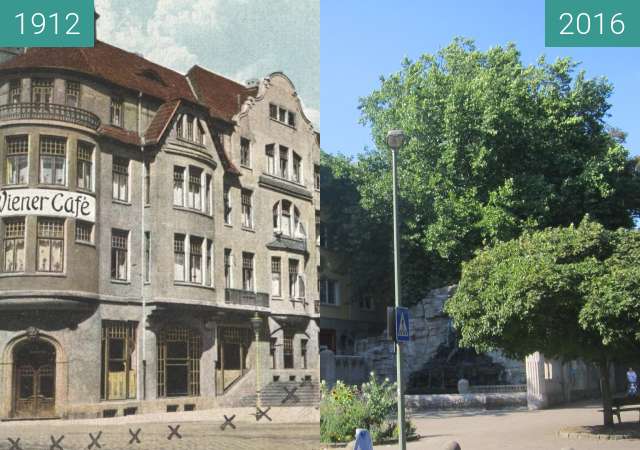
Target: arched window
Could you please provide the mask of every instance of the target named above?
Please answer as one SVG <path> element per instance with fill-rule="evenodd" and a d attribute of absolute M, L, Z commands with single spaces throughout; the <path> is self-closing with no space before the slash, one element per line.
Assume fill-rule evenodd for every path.
<path fill-rule="evenodd" d="M 273 223 L 274 233 L 280 234 L 299 239 L 306 239 L 306 230 L 301 220 L 299 209 L 293 205 L 289 200 L 283 200 L 276 203 L 273 208 Z"/>

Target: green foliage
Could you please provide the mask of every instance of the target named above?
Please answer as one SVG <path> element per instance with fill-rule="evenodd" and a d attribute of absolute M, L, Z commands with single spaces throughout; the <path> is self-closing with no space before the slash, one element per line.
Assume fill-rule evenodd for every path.
<path fill-rule="evenodd" d="M 332 390 L 328 390 L 324 384 L 322 385 L 321 416 L 321 441 L 326 443 L 331 442 L 347 442 L 353 440 L 357 428 L 366 429 L 370 431 L 373 441 L 377 443 L 386 438 L 397 437 L 397 424 L 394 416 L 397 410 L 396 393 L 397 385 L 386 380 L 378 382 L 372 372 L 368 382 L 363 384 L 360 390 L 355 386 L 350 386 L 338 381 Z M 415 431 L 415 427 L 407 420 L 406 428 L 409 433 Z"/>
<path fill-rule="evenodd" d="M 595 362 L 602 366 L 615 359 L 622 361 L 637 354 L 640 340 L 640 232 L 622 229 L 612 231 L 586 217 L 578 227 L 571 226 L 524 233 L 520 238 L 507 242 L 502 242 L 478 252 L 473 260 L 463 264 L 462 275 L 458 288 L 445 307 L 461 337 L 460 344 L 474 348 L 480 352 L 498 348 L 513 357 L 521 358 L 536 351 L 542 351 L 546 356 L 569 359 L 582 358 Z"/>
<path fill-rule="evenodd" d="M 640 210 L 640 180 L 624 145 L 624 133 L 606 125 L 613 87 L 605 78 L 587 79 L 584 73 L 575 71 L 577 64 L 566 57 L 550 64 L 542 58 L 534 65 L 524 65 L 515 44 L 480 52 L 471 41 L 458 39 L 434 55 L 425 54 L 416 61 L 405 60 L 399 72 L 381 80 L 380 87 L 361 100 L 362 123 L 370 126 L 377 149 L 371 150 L 353 163 L 343 160 L 335 164 L 352 191 L 349 198 L 364 209 L 353 223 L 372 238 L 376 232 L 366 228 L 366 221 L 379 228 L 385 237 L 367 249 L 378 252 L 381 246 L 389 256 L 369 255 L 368 260 L 390 262 L 390 245 L 391 229 L 391 162 L 385 139 L 387 131 L 394 128 L 403 128 L 409 138 L 399 154 L 403 252 L 403 286 L 408 298 L 416 299 L 427 288 L 457 279 L 462 261 L 470 259 L 478 248 L 518 237 L 522 232 L 578 223 L 586 213 L 609 229 L 632 226 L 632 219 Z M 365 280 L 385 278 L 381 269 L 379 275 Z"/>

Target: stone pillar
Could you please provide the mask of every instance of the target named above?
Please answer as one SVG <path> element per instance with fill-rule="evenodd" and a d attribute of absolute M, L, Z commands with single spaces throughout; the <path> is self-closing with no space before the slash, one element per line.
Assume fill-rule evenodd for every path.
<path fill-rule="evenodd" d="M 158 367 L 157 352 L 157 336 L 155 332 L 146 325 L 143 330 L 145 334 L 146 345 L 146 375 L 144 372 L 145 369 L 141 360 L 140 379 L 145 375 L 146 383 L 145 389 L 146 391 L 146 396 L 145 400 L 153 400 L 157 399 L 157 371 Z"/>
<path fill-rule="evenodd" d="M 211 375 L 216 373 L 216 352 L 217 348 L 215 344 L 215 325 L 211 322 L 206 322 L 202 330 L 202 349 L 200 373 L 200 395 L 204 398 L 215 398 L 215 376 Z"/>
<path fill-rule="evenodd" d="M 544 368 L 545 361 L 544 357 L 539 351 L 526 357 L 525 363 L 526 367 L 527 389 L 527 402 L 529 410 L 542 409 L 548 406 L 548 398 L 546 390 L 546 384 Z"/>

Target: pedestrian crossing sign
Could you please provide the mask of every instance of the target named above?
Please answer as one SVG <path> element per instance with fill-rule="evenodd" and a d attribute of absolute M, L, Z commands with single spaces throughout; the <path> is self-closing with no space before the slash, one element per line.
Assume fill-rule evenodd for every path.
<path fill-rule="evenodd" d="M 396 307 L 396 340 L 399 342 L 406 342 L 410 341 L 409 309 L 405 307 Z"/>

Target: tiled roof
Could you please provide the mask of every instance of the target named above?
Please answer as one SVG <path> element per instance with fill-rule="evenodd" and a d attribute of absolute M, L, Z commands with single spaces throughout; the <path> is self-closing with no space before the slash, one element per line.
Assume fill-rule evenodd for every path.
<path fill-rule="evenodd" d="M 251 95 L 255 95 L 255 90 L 249 89 L 246 86 L 195 65 L 187 74 L 192 86 L 196 93 L 200 102 L 205 104 L 209 108 L 210 114 L 214 117 L 228 121 L 231 121 L 233 117 L 240 109 L 245 100 Z"/>
<path fill-rule="evenodd" d="M 184 99 L 195 103 L 197 101 L 184 75 L 154 63 L 134 53 L 128 52 L 97 40 L 94 48 L 30 48 L 26 52 L 0 65 L 0 71 L 12 69 L 39 69 L 46 68 L 71 70 L 82 73 L 167 101 L 175 99 Z"/>
<path fill-rule="evenodd" d="M 160 142 L 167 128 L 174 116 L 180 105 L 180 100 L 174 100 L 163 104 L 160 108 L 159 108 L 154 117 L 152 122 L 149 126 L 145 133 L 145 144 L 156 144 Z"/>
<path fill-rule="evenodd" d="M 107 137 L 118 141 L 127 144 L 141 146 L 142 142 L 139 136 L 136 132 L 124 130 L 124 129 L 108 125 L 101 125 L 98 131 L 100 134 Z"/>

